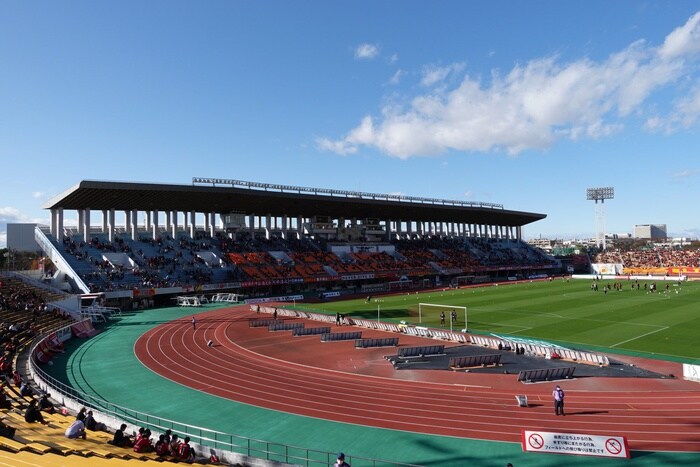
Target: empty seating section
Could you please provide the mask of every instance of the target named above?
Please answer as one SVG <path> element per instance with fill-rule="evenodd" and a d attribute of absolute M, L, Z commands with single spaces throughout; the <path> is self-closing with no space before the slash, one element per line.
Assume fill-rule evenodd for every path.
<path fill-rule="evenodd" d="M 518 381 L 523 382 L 531 382 L 550 381 L 573 378 L 575 367 L 558 367 L 560 368 L 537 369 L 520 371 L 518 375 Z"/>
<path fill-rule="evenodd" d="M 428 346 L 424 346 L 408 347 L 400 348 L 398 352 L 398 358 L 408 358 L 429 356 L 436 355 L 441 355 L 445 353 L 444 351 L 445 347 L 444 345 L 432 345 Z"/>
<path fill-rule="evenodd" d="M 385 347 L 392 346 L 397 346 L 399 343 L 399 338 L 394 337 L 392 338 L 364 338 L 355 340 L 355 348 Z"/>
<path fill-rule="evenodd" d="M 492 354 L 488 355 L 476 355 L 470 356 L 450 357 L 448 366 L 452 369 L 456 369 L 499 365 L 501 357 L 501 354 Z"/>

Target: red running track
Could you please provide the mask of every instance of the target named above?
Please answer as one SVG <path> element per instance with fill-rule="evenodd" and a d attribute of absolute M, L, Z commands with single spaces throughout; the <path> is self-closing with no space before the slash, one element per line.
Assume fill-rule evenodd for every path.
<path fill-rule="evenodd" d="M 136 354 L 143 364 L 162 376 L 198 390 L 236 401 L 282 412 L 361 425 L 430 434 L 499 441 L 520 442 L 522 429 L 531 430 L 626 436 L 631 450 L 700 452 L 700 387 L 695 383 L 678 379 L 594 378 L 567 381 L 562 385 L 567 392 L 566 417 L 555 417 L 551 400 L 552 384 L 524 384 L 516 382 L 516 375 L 493 375 L 435 370 L 395 370 L 383 355 L 395 354 L 397 350 L 384 348 L 355 349 L 352 341 L 321 343 L 318 335 L 293 337 L 289 331 L 270 332 L 265 328 L 249 328 L 249 318 L 261 317 L 244 307 L 215 310 L 197 315 L 197 328 L 193 331 L 190 317 L 176 320 L 152 329 L 136 342 Z M 681 374 L 680 364 L 630 358 L 638 365 L 664 373 Z M 400 335 L 400 346 L 430 345 L 434 340 Z M 528 395 L 530 408 L 517 407 L 515 394 Z M 362 329 L 363 337 L 388 337 L 389 333 Z M 308 327 L 328 325 L 299 319 Z M 206 347 L 208 338 L 216 343 L 214 347 Z"/>

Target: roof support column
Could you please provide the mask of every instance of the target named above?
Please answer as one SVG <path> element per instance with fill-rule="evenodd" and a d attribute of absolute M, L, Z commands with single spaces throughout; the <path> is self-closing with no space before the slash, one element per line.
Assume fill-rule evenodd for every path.
<path fill-rule="evenodd" d="M 145 214 L 146 215 L 144 229 L 146 232 L 150 232 L 152 228 L 152 211 L 146 211 Z"/>
<path fill-rule="evenodd" d="M 190 217 L 189 234 L 192 239 L 194 239 L 195 235 L 196 225 L 196 214 L 195 210 L 190 212 Z"/>
<path fill-rule="evenodd" d="M 115 210 L 110 208 L 107 212 L 108 228 L 108 237 L 110 242 L 113 242 L 115 237 Z"/>
<path fill-rule="evenodd" d="M 101 229 L 103 234 L 108 232 L 108 209 L 104 209 L 100 212 L 102 212 L 102 227 Z"/>
<path fill-rule="evenodd" d="M 301 240 L 303 236 L 303 220 L 302 216 L 297 216 L 297 223 L 296 227 L 297 231 L 297 239 Z"/>
<path fill-rule="evenodd" d="M 165 211 L 165 227 L 166 231 L 171 231 L 172 227 L 172 213 L 169 211 Z"/>
<path fill-rule="evenodd" d="M 135 209 L 131 211 L 131 232 L 132 238 L 135 242 L 137 240 L 138 224 L 138 210 Z"/>
<path fill-rule="evenodd" d="M 152 211 L 152 221 L 151 225 L 152 231 L 151 229 L 153 241 L 154 239 L 155 241 L 158 237 L 159 231 L 159 211 Z"/>
<path fill-rule="evenodd" d="M 281 233 L 282 239 L 286 240 L 288 235 L 288 217 L 284 214 L 281 219 L 282 226 L 281 227 Z"/>
<path fill-rule="evenodd" d="M 91 213 L 90 209 L 87 208 L 82 211 L 83 213 L 82 219 L 83 239 L 86 243 L 89 243 L 90 239 Z"/>
<path fill-rule="evenodd" d="M 267 214 L 265 218 L 265 225 L 264 230 L 265 234 L 265 238 L 269 240 L 271 237 L 271 228 L 272 230 L 271 223 L 271 214 Z"/>
<path fill-rule="evenodd" d="M 63 208 L 56 208 L 51 210 L 51 231 L 55 238 L 57 239 L 59 243 L 63 241 L 64 234 L 63 227 L 63 214 L 64 216 Z"/>
<path fill-rule="evenodd" d="M 173 209 L 172 214 L 172 220 L 170 234 L 173 240 L 175 240 L 177 236 L 178 226 L 178 211 Z"/>
<path fill-rule="evenodd" d="M 255 235 L 255 214 L 250 214 L 248 217 L 248 226 L 251 239 L 254 239 Z"/>
<path fill-rule="evenodd" d="M 391 229 L 391 220 L 387 219 L 386 221 L 385 219 L 385 241 L 389 241 L 390 237 Z"/>
<path fill-rule="evenodd" d="M 131 235 L 132 225 L 131 212 L 127 210 L 124 210 L 125 224 L 125 234 L 127 235 Z"/>

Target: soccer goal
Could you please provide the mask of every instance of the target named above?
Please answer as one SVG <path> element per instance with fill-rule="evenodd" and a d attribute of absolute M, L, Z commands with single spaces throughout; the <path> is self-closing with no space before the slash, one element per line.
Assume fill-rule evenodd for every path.
<path fill-rule="evenodd" d="M 464 329 L 467 329 L 467 307 L 462 306 L 446 305 L 423 303 L 419 303 L 418 305 L 419 311 L 419 323 L 423 323 L 423 317 L 426 317 L 426 320 L 430 322 L 438 322 L 441 326 L 445 326 L 449 325 L 451 332 L 455 326 L 458 330 L 461 324 L 462 315 L 463 317 Z M 444 313 L 444 323 L 441 317 L 441 313 Z"/>

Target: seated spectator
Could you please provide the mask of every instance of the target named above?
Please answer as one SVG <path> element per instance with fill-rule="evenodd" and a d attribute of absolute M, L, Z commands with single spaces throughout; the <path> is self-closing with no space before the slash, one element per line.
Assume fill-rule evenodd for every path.
<path fill-rule="evenodd" d="M 194 461 L 195 455 L 194 451 L 189 444 L 190 440 L 190 437 L 185 437 L 184 442 L 180 443 L 178 450 L 178 458 L 183 461 L 190 462 Z"/>
<path fill-rule="evenodd" d="M 153 452 L 153 447 L 151 443 L 151 439 L 150 438 L 151 434 L 150 430 L 146 429 L 143 433 L 141 437 L 135 442 L 133 448 L 134 452 L 143 453 Z"/>
<path fill-rule="evenodd" d="M 112 445 L 120 447 L 132 447 L 132 442 L 129 436 L 125 435 L 124 431 L 127 427 L 127 424 L 121 424 L 120 428 L 115 432 L 113 439 L 111 442 Z"/>
<path fill-rule="evenodd" d="M 155 451 L 158 456 L 164 456 L 168 455 L 169 451 L 169 447 L 168 443 L 166 439 L 166 435 L 163 434 L 159 436 L 159 440 L 156 442 L 155 447 Z"/>
<path fill-rule="evenodd" d="M 2 420 L 0 420 L 0 436 L 2 436 L 8 438 L 13 439 L 15 434 L 16 430 L 14 427 L 6 426 Z"/>
<path fill-rule="evenodd" d="M 33 391 L 30 385 L 26 381 L 22 381 L 20 388 L 20 395 L 23 397 L 30 397 L 33 395 Z"/>
<path fill-rule="evenodd" d="M 84 422 L 87 429 L 91 431 L 107 431 L 107 427 L 104 423 L 98 422 L 95 419 L 92 411 L 88 411 L 85 417 L 85 421 Z"/>
<path fill-rule="evenodd" d="M 18 387 L 22 384 L 22 380 L 23 380 L 20 374 L 16 369 L 13 373 L 12 377 L 13 379 L 13 383 Z"/>
<path fill-rule="evenodd" d="M 181 442 L 178 438 L 178 434 L 173 434 L 171 440 L 169 447 L 169 451 L 170 455 L 177 457 L 179 454 L 179 446 Z"/>
<path fill-rule="evenodd" d="M 45 420 L 38 407 L 35 400 L 32 400 L 26 410 L 25 415 L 25 422 L 32 423 L 39 422 L 43 424 L 48 424 L 48 421 Z"/>
<path fill-rule="evenodd" d="M 0 408 L 5 409 L 10 409 L 11 407 L 11 403 L 9 399 L 8 400 L 7 395 L 5 391 L 5 383 L 3 382 L 1 383 L 0 384 Z"/>
<path fill-rule="evenodd" d="M 44 394 L 41 398 L 39 402 L 39 409 L 47 413 L 51 414 L 55 413 L 55 408 L 52 402 L 49 400 L 50 394 Z"/>
<path fill-rule="evenodd" d="M 79 438 L 86 439 L 86 435 L 85 426 L 83 420 L 83 418 L 80 413 L 78 417 L 65 431 L 65 436 L 70 439 L 75 439 Z"/>

